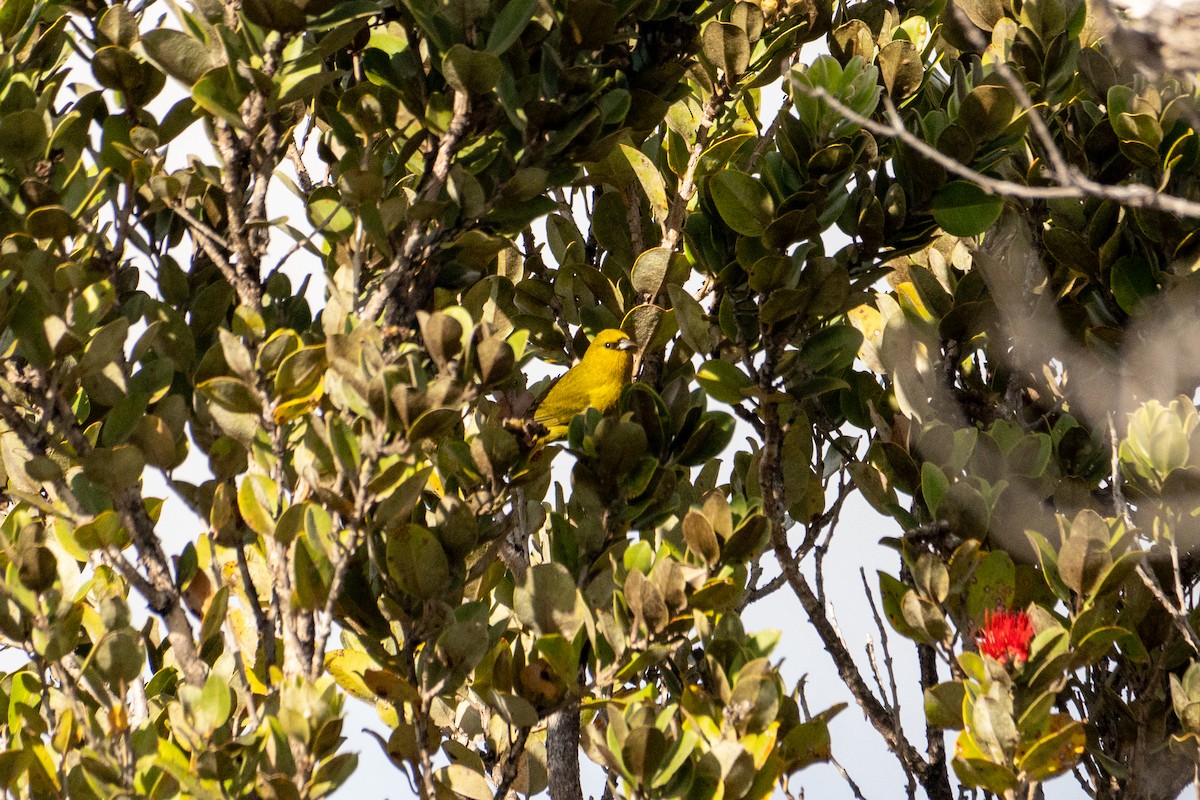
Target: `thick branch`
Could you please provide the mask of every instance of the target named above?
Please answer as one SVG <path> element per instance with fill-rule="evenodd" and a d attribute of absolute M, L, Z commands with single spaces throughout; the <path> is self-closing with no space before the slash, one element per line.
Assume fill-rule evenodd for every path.
<path fill-rule="evenodd" d="M 324 669 L 325 652 L 332 629 L 334 611 L 353 556 L 366 536 L 366 509 L 371 497 L 368 484 L 373 476 L 383 442 L 378 436 L 375 446 L 362 461 L 354 490 L 354 510 L 348 526 L 352 539 L 347 545 L 337 540 L 338 554 L 336 560 L 328 598 L 323 610 L 315 619 L 316 627 L 310 670 L 310 675 L 319 676 Z"/>
<path fill-rule="evenodd" d="M 137 563 L 153 588 L 153 593 L 145 593 L 146 599 L 152 610 L 164 619 L 172 649 L 188 683 L 195 685 L 203 684 L 207 671 L 196 649 L 195 640 L 178 591 L 171 574 L 169 563 L 137 490 L 131 487 L 114 496 L 115 509 L 123 524 L 128 530 L 137 552 Z"/>

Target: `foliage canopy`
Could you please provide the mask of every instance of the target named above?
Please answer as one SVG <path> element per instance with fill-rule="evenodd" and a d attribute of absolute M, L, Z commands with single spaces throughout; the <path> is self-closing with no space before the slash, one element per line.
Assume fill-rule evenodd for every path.
<path fill-rule="evenodd" d="M 579 797 L 579 749 L 607 774 L 606 797 L 763 799 L 836 751 L 827 723 L 842 707 L 812 708 L 771 657 L 781 633 L 745 631 L 740 610 L 773 594 L 798 601 L 865 717 L 909 776 L 909 792 L 950 799 L 959 784 L 1014 797 L 1070 771 L 1093 797 L 1160 798 L 1178 793 L 1200 761 L 1200 640 L 1196 607 L 1200 428 L 1196 403 L 1197 101 L 1187 76 L 1157 72 L 1106 3 L 1065 0 L 855 2 L 683 0 L 196 0 L 192 3 L 6 0 L 0 7 L 0 441 L 5 509 L 0 528 L 0 641 L 22 659 L 0 682 L 0 784 L 15 797 L 327 797 L 357 765 L 342 730 L 346 694 L 372 702 L 391 734 L 379 743 L 421 798 Z M 822 560 L 853 494 L 894 521 L 895 573 L 878 576 L 879 616 L 916 650 L 928 727 L 918 745 L 899 724 L 899 697 L 877 670 L 874 689 L 827 611 Z M 545 384 L 530 382 L 531 363 L 569 364 L 605 328 L 622 328 L 639 342 L 637 374 L 612 413 L 576 416 L 563 446 L 538 450 L 521 420 Z M 202 532 L 175 548 L 147 478 L 153 474 L 202 521 Z"/>

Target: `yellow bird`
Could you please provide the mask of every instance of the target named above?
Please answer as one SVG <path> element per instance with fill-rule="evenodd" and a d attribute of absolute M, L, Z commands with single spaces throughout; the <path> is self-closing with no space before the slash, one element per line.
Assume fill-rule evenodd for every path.
<path fill-rule="evenodd" d="M 546 427 L 549 431 L 542 441 L 565 438 L 571 419 L 592 407 L 606 414 L 616 405 L 624 386 L 630 382 L 637 343 L 620 329 L 605 329 L 594 338 L 580 362 L 571 368 L 553 384 L 533 412 L 533 421 Z"/>

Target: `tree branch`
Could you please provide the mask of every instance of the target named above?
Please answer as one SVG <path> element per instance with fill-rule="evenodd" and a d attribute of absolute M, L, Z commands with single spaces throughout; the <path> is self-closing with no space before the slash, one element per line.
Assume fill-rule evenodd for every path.
<path fill-rule="evenodd" d="M 188 683 L 198 685 L 204 682 L 207 670 L 197 651 L 192 631 L 171 573 L 171 568 L 137 489 L 131 486 L 111 494 L 114 510 L 135 546 L 140 574 L 135 570 L 120 570 L 128 579 L 130 571 L 139 576 L 130 584 L 143 595 L 151 609 L 164 620 L 175 657 Z M 32 382 L 28 388 L 42 392 L 47 399 L 40 423 L 46 428 L 57 428 L 80 457 L 90 454 L 94 448 L 78 427 L 72 411 L 45 373 L 38 371 L 29 376 Z M 0 393 L 0 415 L 32 454 L 46 456 L 50 454 L 45 437 L 34 434 L 11 398 Z M 61 496 L 74 496 L 64 479 L 60 478 L 55 483 L 55 490 Z M 127 563 L 122 557 L 118 563 Z"/>
<path fill-rule="evenodd" d="M 863 678 L 847 646 L 829 617 L 824 606 L 803 575 L 788 543 L 783 500 L 781 449 L 784 435 L 776 403 L 763 403 L 760 407 L 765 432 L 759 471 L 764 507 L 770 526 L 770 540 L 782 572 L 834 662 L 840 678 L 850 691 L 871 724 L 880 734 L 907 774 L 916 777 L 932 800 L 951 800 L 952 794 L 948 780 L 942 780 L 906 738 L 896 718 L 873 693 Z M 782 347 L 779 342 L 765 338 L 766 356 L 760 372 L 759 388 L 765 393 L 769 392 Z"/>
<path fill-rule="evenodd" d="M 389 318 L 393 321 L 412 315 L 424 301 L 419 296 L 417 276 L 414 272 L 413 263 L 420 251 L 429 252 L 432 242 L 427 236 L 427 224 L 421 220 L 412 220 L 405 230 L 399 250 L 384 270 L 380 282 L 363 307 L 362 316 L 363 320 L 376 320 L 387 307 Z M 469 96 L 464 92 L 456 90 L 453 103 L 453 116 L 446 132 L 442 135 L 430 173 L 425 179 L 418 197 L 418 203 L 436 199 L 448 177 L 453 157 L 468 127 L 470 107 Z M 393 296 L 404 278 L 409 278 L 408 295 L 401 299 Z"/>
<path fill-rule="evenodd" d="M 889 123 L 885 124 L 859 114 L 843 104 L 823 89 L 807 87 L 797 81 L 796 88 L 813 98 L 824 102 L 847 119 L 877 135 L 898 140 L 951 173 L 974 183 L 989 194 L 1034 200 L 1073 199 L 1091 196 L 1109 200 L 1128 207 L 1152 209 L 1185 217 L 1200 218 L 1200 203 L 1162 193 L 1143 185 L 1113 185 L 1101 184 L 1087 178 L 1074 169 L 1070 169 L 1070 180 L 1067 185 L 1036 187 L 988 176 L 962 164 L 923 141 L 907 130 L 897 110 L 888 98 L 883 98 Z"/>

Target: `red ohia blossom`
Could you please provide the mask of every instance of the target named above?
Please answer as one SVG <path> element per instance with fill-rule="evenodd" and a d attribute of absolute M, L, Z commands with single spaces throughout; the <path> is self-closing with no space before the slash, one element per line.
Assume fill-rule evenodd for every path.
<path fill-rule="evenodd" d="M 1023 611 L 999 610 L 995 612 L 985 612 L 985 625 L 976 637 L 980 652 L 1001 662 L 1019 666 L 1029 658 L 1029 645 L 1035 633 L 1029 616 Z"/>

